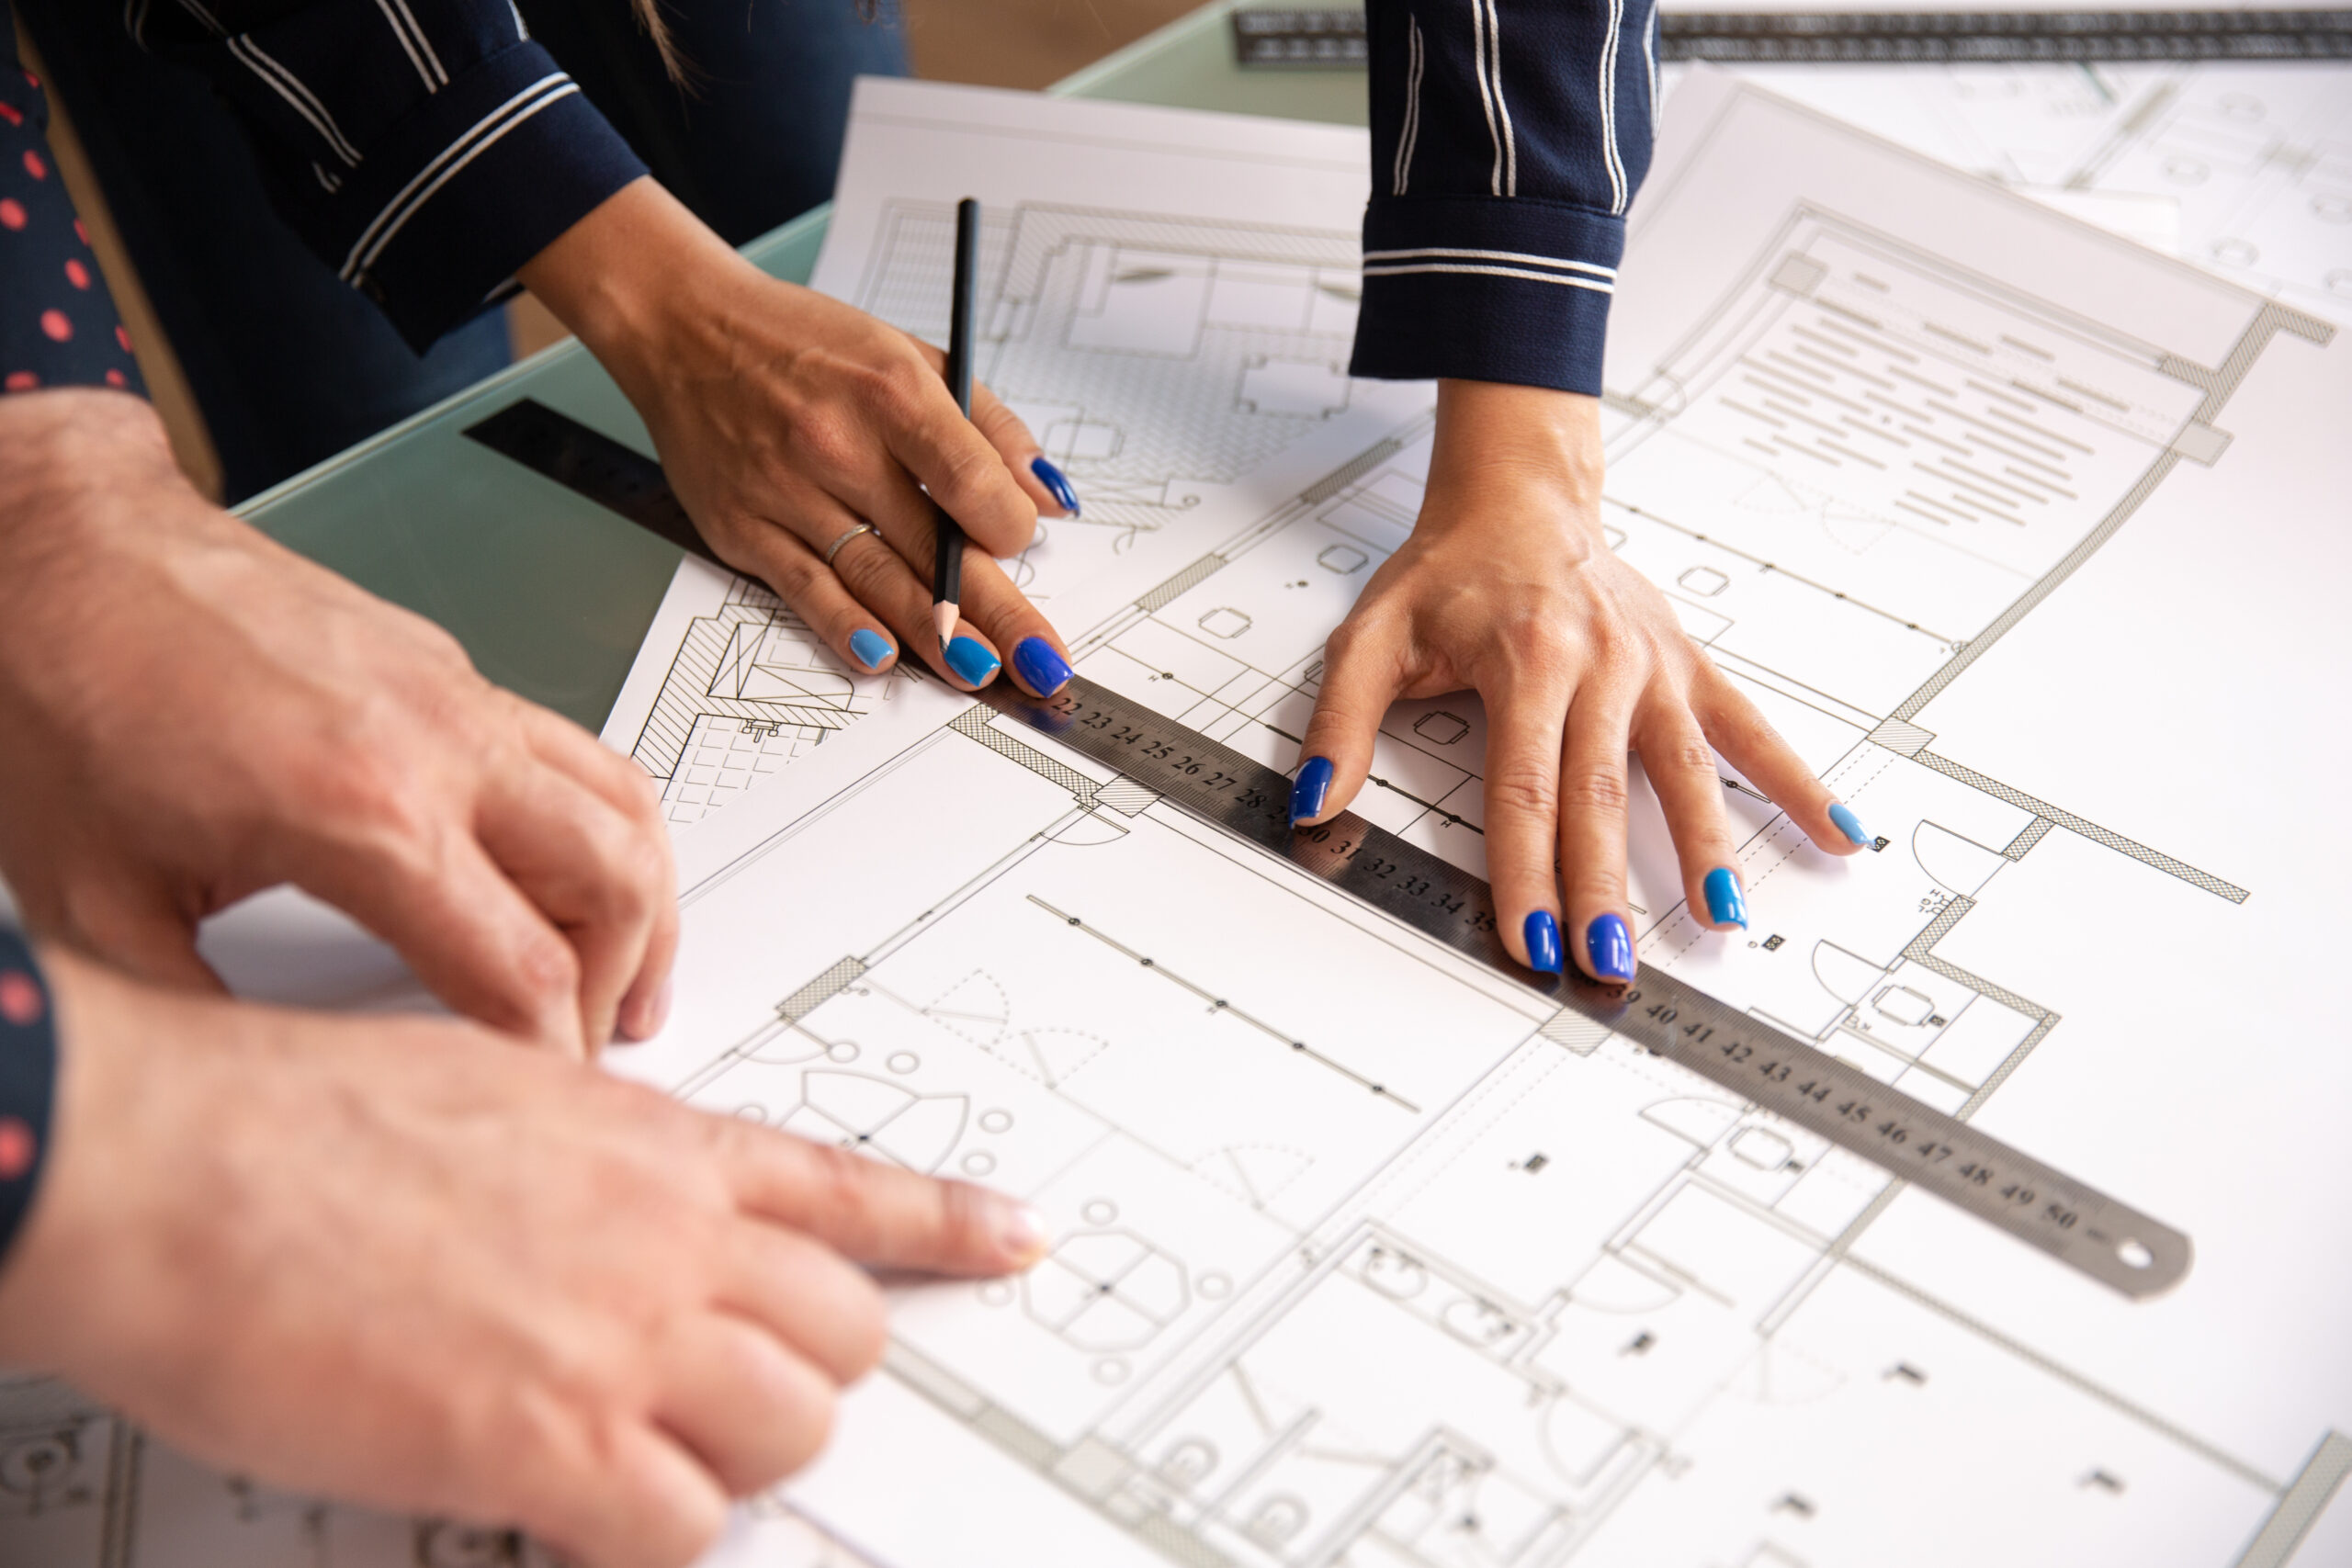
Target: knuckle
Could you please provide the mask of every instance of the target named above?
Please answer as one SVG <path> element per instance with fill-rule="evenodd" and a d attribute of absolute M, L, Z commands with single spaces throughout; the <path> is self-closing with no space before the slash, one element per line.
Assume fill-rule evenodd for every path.
<path fill-rule="evenodd" d="M 1488 810 L 1549 818 L 1556 815 L 1559 803 L 1559 780 L 1550 769 L 1521 763 L 1510 763 L 1497 769 L 1487 782 L 1486 799 Z"/>
<path fill-rule="evenodd" d="M 1563 777 L 1562 787 L 1564 812 L 1583 817 L 1611 818 L 1623 816 L 1627 808 L 1628 788 L 1623 771 L 1604 767 L 1574 768 Z"/>

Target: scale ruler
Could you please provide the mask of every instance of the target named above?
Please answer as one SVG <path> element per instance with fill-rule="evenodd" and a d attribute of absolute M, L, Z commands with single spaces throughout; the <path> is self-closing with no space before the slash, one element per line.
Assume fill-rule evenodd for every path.
<path fill-rule="evenodd" d="M 1270 852 L 1418 931 L 1494 969 L 1664 1057 L 2035 1247 L 2132 1299 L 2160 1294 L 2188 1273 L 2193 1252 L 2188 1236 L 1962 1122 L 1888 1088 L 1857 1067 L 1759 1021 L 1663 971 L 1646 968 L 1630 988 L 1606 987 L 1572 970 L 1563 977 L 1532 974 L 1508 956 L 1487 883 L 1349 812 L 1305 830 L 1289 827 L 1290 779 L 1080 675 L 1043 703 L 1001 682 L 978 694 L 982 701 L 1164 797 L 1182 810 Z"/>
<path fill-rule="evenodd" d="M 1728 62 L 1993 62 L 2340 59 L 2352 57 L 2352 9 L 2258 11 L 2047 11 L 1945 13 L 1661 13 L 1662 55 L 1668 60 Z"/>
<path fill-rule="evenodd" d="M 1395 919 L 1980 1218 L 2135 1300 L 2163 1292 L 2187 1274 L 2193 1254 L 2188 1236 L 1961 1122 L 1886 1087 L 1854 1066 L 1764 1024 L 1661 970 L 1646 969 L 1630 989 L 1602 987 L 1572 969 L 1563 977 L 1535 975 L 1515 964 L 1503 945 L 1487 883 L 1348 812 L 1317 828 L 1293 831 L 1288 822 L 1289 778 L 1080 676 L 1042 704 L 1002 681 L 978 694 L 981 701 L 1166 798 L 1180 808 L 1287 861 Z M 670 540 L 710 559 L 657 463 L 558 412 L 525 398 L 467 429 L 468 436 Z"/>
<path fill-rule="evenodd" d="M 1983 62 L 2352 59 L 2352 10 L 2313 9 L 2269 10 L 1872 12 L 1662 12 L 1660 18 L 1661 59 L 1726 62 Z M 1365 17 L 1359 8 L 1237 9 L 1232 16 L 1235 63 L 1250 69 L 1361 66 L 1369 61 Z"/>

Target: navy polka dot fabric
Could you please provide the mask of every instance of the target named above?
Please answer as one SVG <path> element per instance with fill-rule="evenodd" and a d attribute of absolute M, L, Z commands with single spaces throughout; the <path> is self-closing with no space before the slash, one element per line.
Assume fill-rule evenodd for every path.
<path fill-rule="evenodd" d="M 46 141 L 46 101 L 38 79 L 17 63 L 5 0 L 0 0 L 0 392 L 14 393 L 66 386 L 107 386 L 143 392 L 131 347 Z"/>
<path fill-rule="evenodd" d="M 51 999 L 29 948 L 15 931 L 0 926 L 0 1260 L 4 1258 L 30 1206 L 43 1164 L 49 1136 L 56 1064 Z"/>

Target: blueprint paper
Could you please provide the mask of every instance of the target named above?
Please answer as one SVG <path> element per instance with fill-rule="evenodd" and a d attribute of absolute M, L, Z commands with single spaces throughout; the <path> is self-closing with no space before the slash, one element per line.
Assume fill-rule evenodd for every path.
<path fill-rule="evenodd" d="M 2200 1262 L 2169 1297 L 2136 1305 L 1409 934 L 1044 739 L 928 684 L 687 836 L 680 1014 L 621 1066 L 707 1106 L 1021 1192 L 1056 1224 L 1057 1250 L 1026 1280 L 901 1289 L 886 1382 L 850 1403 L 840 1448 L 791 1495 L 831 1531 L 894 1568 L 963 1561 L 961 1519 L 910 1509 L 906 1451 L 979 1441 L 1015 1467 L 987 1531 L 1016 1530 L 1034 1560 L 1303 1564 L 1881 1563 L 2089 1562 L 2278 1563 L 2352 1463 L 2352 1265 L 2330 1131 L 2352 1102 L 2345 1058 L 2311 1038 L 2248 1041 L 2233 1017 L 2252 962 L 2325 969 L 2346 933 L 2330 888 L 2352 856 L 2327 795 L 2346 741 L 2287 724 L 2352 674 L 2324 608 L 2352 571 L 2334 515 L 2348 473 L 2326 423 L 2352 391 L 2346 352 L 2327 323 L 1719 77 L 1685 85 L 1633 231 L 1610 361 L 1611 543 L 1672 594 L 1690 627 L 1884 840 L 1852 861 L 1822 856 L 1761 802 L 1734 792 L 1757 929 L 1715 936 L 1686 919 L 1650 814 L 1635 852 L 1644 957 L 2185 1226 Z M 1418 417 L 1222 542 L 1213 571 L 1148 592 L 1072 637 L 1082 672 L 1286 766 L 1329 626 L 1410 517 L 1428 430 Z M 1453 697 L 1393 711 L 1364 814 L 1476 865 L 1480 715 Z M 2255 800 L 2311 814 L 2309 838 L 2248 818 Z M 1296 1039 L 1388 1090 L 1381 1098 L 1286 1047 Z"/>
<path fill-rule="evenodd" d="M 1071 592 L 1103 577 L 1139 589 L 1170 578 L 1216 540 L 1356 451 L 1430 396 L 1422 385 L 1352 381 L 1346 374 L 1358 295 L 1359 223 L 1368 184 L 1364 133 L 1341 128 L 895 80 L 858 83 L 835 205 L 813 286 L 944 346 L 956 199 L 974 195 L 985 204 L 977 296 L 978 376 L 1019 413 L 1082 496 L 1082 517 L 1046 520 L 1033 546 L 1007 566 L 1015 582 L 1066 631 Z M 850 671 L 764 586 L 691 559 L 683 561 L 603 735 L 655 776 L 673 822 L 690 823 L 889 700 L 910 677 Z"/>
<path fill-rule="evenodd" d="M 1741 73 L 1781 93 L 1956 165 L 2056 199 L 2075 214 L 2194 260 L 2261 292 L 2340 322 L 2352 322 L 2352 67 L 2342 62 L 2246 64 L 2159 62 L 2117 64 L 1742 65 Z"/>

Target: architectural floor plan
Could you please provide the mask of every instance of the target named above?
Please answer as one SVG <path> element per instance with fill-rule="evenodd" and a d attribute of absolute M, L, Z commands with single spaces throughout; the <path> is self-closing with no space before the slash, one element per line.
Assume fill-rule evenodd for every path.
<path fill-rule="evenodd" d="M 2352 1216 L 2337 1131 L 2352 1103 L 2352 1058 L 2301 1021 L 2340 963 L 2340 891 L 2314 878 L 2351 851 L 2338 800 L 2352 749 L 2317 716 L 2339 708 L 2349 544 L 2324 527 L 2351 482 L 2352 349 L 2329 323 L 1715 74 L 1679 89 L 1627 252 L 1609 367 L 1606 524 L 1686 624 L 1877 835 L 1846 860 L 1815 852 L 1743 779 L 1726 779 L 1755 926 L 1700 930 L 1651 807 L 1634 812 L 1642 964 L 1663 968 L 2179 1225 L 2199 1260 L 2179 1288 L 2133 1303 L 1219 832 L 1023 725 L 909 679 L 833 738 L 679 840 L 685 921 L 677 1012 L 659 1040 L 614 1057 L 692 1101 L 920 1169 L 989 1181 L 1036 1204 L 1058 1237 L 1051 1257 L 1018 1280 L 898 1286 L 886 1371 L 850 1399 L 833 1450 L 784 1496 L 746 1511 L 716 1562 L 985 1568 L 989 1563 L 1250 1568 L 1838 1568 L 1892 1562 L 2301 1568 L 2352 1551 Z M 1429 414 L 1348 408 L 1161 527 L 1148 471 L 1102 469 L 1149 568 L 1071 583 L 1055 609 L 1083 672 L 1233 748 L 1287 769 L 1320 673 L 1322 641 L 1419 507 Z M 290 1568 L 534 1562 L 511 1537 L 383 1520 L 266 1496 L 142 1443 L 51 1384 L 0 1385 L 0 1556 L 18 1539 L 68 1568 L 177 1568 L 238 1540 L 239 1561 Z M 1393 710 L 1357 811 L 1473 870 L 1481 868 L 1483 716 L 1474 700 L 1442 697 Z M 1100 211 L 1055 231 L 1073 299 L 1164 288 L 1196 354 L 1216 340 L 1230 273 L 1263 270 L 1309 329 L 1329 279 L 1319 256 L 1182 261 L 1163 232 L 1110 233 Z M 774 644 L 715 634 L 732 701 L 811 684 Z M 1139 393 L 1037 394 L 1109 466 Z M 876 288 L 929 244 L 922 189 L 871 209 Z M 1020 224 L 999 231 L 999 279 L 1020 273 Z"/>
<path fill-rule="evenodd" d="M 2352 95 L 2342 62 L 2159 62 L 2064 65 L 1742 67 L 1754 80 L 1965 169 L 1987 175 L 2183 255 L 2302 310 L 2352 324 Z"/>

